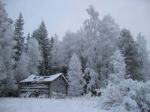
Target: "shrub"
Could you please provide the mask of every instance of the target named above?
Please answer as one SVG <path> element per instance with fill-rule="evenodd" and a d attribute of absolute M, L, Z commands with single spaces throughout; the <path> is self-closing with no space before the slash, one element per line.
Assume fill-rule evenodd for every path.
<path fill-rule="evenodd" d="M 100 107 L 103 109 L 107 110 L 111 110 L 113 112 L 150 112 L 150 81 L 148 82 L 141 82 L 135 81 L 131 79 L 127 79 L 117 84 L 111 83 L 110 82 L 106 88 L 102 90 L 102 95 L 100 99 Z"/>

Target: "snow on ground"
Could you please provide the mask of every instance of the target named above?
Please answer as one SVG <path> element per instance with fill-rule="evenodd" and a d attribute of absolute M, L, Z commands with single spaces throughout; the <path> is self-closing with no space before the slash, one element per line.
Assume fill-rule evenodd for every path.
<path fill-rule="evenodd" d="M 76 98 L 68 99 L 70 98 L 64 99 L 55 99 L 37 98 L 0 98 L 0 112 L 102 112 L 97 107 L 97 102 L 98 98 L 88 98 L 85 97 L 81 98 Z"/>

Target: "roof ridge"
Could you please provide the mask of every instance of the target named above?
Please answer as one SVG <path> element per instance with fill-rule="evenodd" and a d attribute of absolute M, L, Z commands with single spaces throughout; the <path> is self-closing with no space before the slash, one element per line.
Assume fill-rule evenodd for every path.
<path fill-rule="evenodd" d="M 62 74 L 64 73 L 57 73 L 57 74 L 46 76 L 38 76 L 34 74 L 32 74 L 25 79 L 21 81 L 20 82 L 20 83 L 27 82 L 49 82 L 53 81 L 59 77 L 60 76 L 62 76 L 69 85 L 68 79 L 67 81 L 66 77 Z M 44 78 L 45 77 L 47 78 Z"/>

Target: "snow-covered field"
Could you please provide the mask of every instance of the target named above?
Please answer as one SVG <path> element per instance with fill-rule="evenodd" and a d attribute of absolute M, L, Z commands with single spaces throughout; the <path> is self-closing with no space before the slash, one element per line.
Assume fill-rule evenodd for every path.
<path fill-rule="evenodd" d="M 82 98 L 64 99 L 48 99 L 40 98 L 42 99 L 36 98 L 38 99 L 30 98 L 0 98 L 0 112 L 103 112 L 98 109 L 97 104 L 98 98 L 88 98 L 84 97 Z"/>

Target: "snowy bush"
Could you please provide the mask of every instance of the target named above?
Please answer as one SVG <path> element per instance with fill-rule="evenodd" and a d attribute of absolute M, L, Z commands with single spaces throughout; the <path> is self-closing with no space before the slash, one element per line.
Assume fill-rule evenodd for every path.
<path fill-rule="evenodd" d="M 131 79 L 126 79 L 128 80 L 124 80 L 118 84 L 110 83 L 108 84 L 107 88 L 102 90 L 102 95 L 100 99 L 100 107 L 103 109 L 107 110 L 111 110 L 113 112 L 149 112 L 150 110 L 150 81 L 145 83 L 143 82 L 134 81 Z"/>

